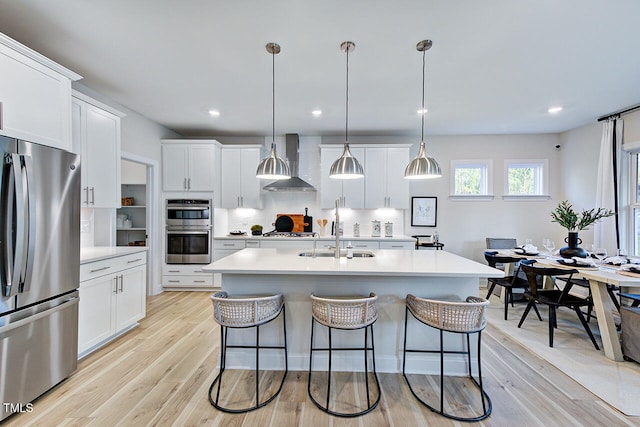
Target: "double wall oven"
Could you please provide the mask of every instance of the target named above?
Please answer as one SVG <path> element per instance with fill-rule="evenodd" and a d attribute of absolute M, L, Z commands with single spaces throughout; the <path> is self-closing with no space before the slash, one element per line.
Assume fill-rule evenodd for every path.
<path fill-rule="evenodd" d="M 212 260 L 212 211 L 211 200 L 195 199 L 167 199 L 166 204 L 166 264 L 209 264 Z"/>

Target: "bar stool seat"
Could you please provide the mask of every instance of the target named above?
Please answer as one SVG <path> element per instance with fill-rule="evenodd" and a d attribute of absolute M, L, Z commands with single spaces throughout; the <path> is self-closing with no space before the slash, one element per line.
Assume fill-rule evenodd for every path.
<path fill-rule="evenodd" d="M 354 417 L 366 414 L 371 411 L 378 405 L 381 393 L 375 366 L 375 352 L 374 347 L 373 324 L 377 319 L 378 315 L 377 308 L 377 297 L 373 292 L 367 297 L 321 297 L 311 294 L 312 308 L 312 320 L 308 383 L 308 394 L 310 398 L 318 408 L 332 415 L 343 417 Z M 367 408 L 354 412 L 341 412 L 330 408 L 332 361 L 332 354 L 336 351 L 364 351 L 364 370 Z M 311 388 L 312 380 L 313 354 L 318 351 L 328 351 L 328 365 L 326 395 L 323 399 L 325 403 L 321 403 L 313 395 Z M 347 330 L 364 329 L 364 347 L 334 347 L 332 341 L 332 329 Z M 316 322 L 328 327 L 328 347 L 316 347 L 314 341 L 314 332 Z M 375 380 L 377 391 L 377 398 L 372 402 L 369 390 L 369 373 L 368 350 L 372 355 L 372 372 Z M 360 408 L 359 404 L 355 402 L 352 406 Z M 336 399 L 340 396 L 341 392 L 337 392 Z M 370 335 L 370 347 L 368 341 L 368 335 Z"/>
<path fill-rule="evenodd" d="M 427 299 L 408 294 L 406 298 L 403 359 L 403 375 L 411 392 L 418 401 L 432 411 L 448 418 L 460 421 L 479 421 L 488 417 L 492 410 L 492 402 L 483 387 L 481 365 L 481 333 L 486 325 L 485 310 L 490 301 L 478 297 L 468 296 L 465 301 L 453 302 Z M 453 354 L 467 354 L 467 360 L 469 377 L 479 390 L 482 403 L 482 414 L 474 417 L 462 417 L 445 411 L 444 395 L 444 354 Z M 427 353 L 440 353 L 440 408 L 436 409 L 415 391 L 406 373 L 406 352 Z M 440 340 L 440 350 L 414 349 L 407 348 L 407 326 L 409 312 L 417 320 L 426 325 L 439 330 Z M 443 335 L 444 331 L 452 333 L 461 333 L 466 335 L 466 351 L 452 351 L 444 350 L 443 343 Z M 478 339 L 477 345 L 478 359 L 478 381 L 473 376 L 471 366 L 470 341 L 470 333 L 477 333 Z M 452 408 L 461 406 L 452 403 L 448 405 Z"/>
<path fill-rule="evenodd" d="M 221 327 L 220 333 L 221 341 L 221 355 L 220 370 L 210 386 L 209 391 L 209 400 L 212 406 L 221 411 L 231 413 L 245 413 L 263 407 L 275 399 L 282 389 L 288 371 L 285 308 L 283 296 L 279 294 L 275 295 L 250 297 L 230 297 L 226 292 L 222 291 L 210 296 L 213 304 L 214 319 Z M 255 348 L 255 401 L 253 405 L 242 408 L 230 408 L 219 403 L 222 377 L 226 369 L 227 348 Z M 285 371 L 278 389 L 260 402 L 259 361 L 260 350 L 284 350 Z M 260 326 L 269 323 L 283 313 L 282 326 L 284 345 L 260 345 Z M 239 345 L 229 345 L 227 339 L 228 328 L 252 328 L 253 326 L 256 330 L 255 346 Z M 218 384 L 216 395 L 212 397 L 212 392 L 216 383 Z"/>

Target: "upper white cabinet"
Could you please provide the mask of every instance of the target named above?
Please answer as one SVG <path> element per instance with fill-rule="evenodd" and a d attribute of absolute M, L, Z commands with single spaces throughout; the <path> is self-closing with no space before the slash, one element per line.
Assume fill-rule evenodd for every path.
<path fill-rule="evenodd" d="M 163 176 L 163 190 L 179 192 L 212 192 L 217 197 L 220 180 L 218 159 L 219 159 L 220 144 L 214 140 L 196 142 L 184 140 L 163 140 L 162 148 Z"/>
<path fill-rule="evenodd" d="M 80 79 L 80 76 L 0 33 L 0 68 L 2 76 L 0 80 L 0 135 L 18 138 L 70 151 L 72 147 L 71 128 L 71 81 Z"/>
<path fill-rule="evenodd" d="M 334 208 L 336 199 L 339 199 L 341 206 L 352 208 L 364 208 L 364 190 L 365 186 L 364 179 L 355 179 L 351 180 L 335 179 L 329 177 L 329 173 L 332 163 L 341 156 L 343 152 L 343 145 L 338 146 L 321 146 L 321 208 L 326 209 Z M 350 145 L 350 150 L 353 156 L 356 157 L 366 170 L 365 159 L 365 148 Z"/>
<path fill-rule="evenodd" d="M 409 204 L 409 186 L 408 181 L 404 179 L 404 171 L 410 159 L 409 145 L 393 147 L 366 147 L 365 152 L 365 176 L 364 180 L 365 190 L 365 208 L 371 209 L 380 208 L 385 208 L 407 209 Z"/>
<path fill-rule="evenodd" d="M 72 101 L 73 145 L 74 151 L 81 155 L 82 207 L 101 208 L 117 208 L 121 207 L 120 168 L 121 126 L 120 119 L 123 114 L 109 107 L 78 92 L 74 92 Z"/>
<path fill-rule="evenodd" d="M 240 145 L 242 146 L 223 147 L 221 151 L 221 161 L 222 181 L 221 195 L 222 199 L 221 204 L 221 208 L 261 208 L 260 189 L 261 182 L 256 176 L 256 170 L 261 158 L 261 147 L 258 145 Z"/>

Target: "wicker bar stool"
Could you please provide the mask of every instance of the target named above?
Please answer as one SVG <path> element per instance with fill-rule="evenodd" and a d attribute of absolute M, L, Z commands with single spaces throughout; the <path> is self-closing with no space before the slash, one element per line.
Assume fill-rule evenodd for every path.
<path fill-rule="evenodd" d="M 213 304 L 214 320 L 220 325 L 221 351 L 220 371 L 209 388 L 209 400 L 212 406 L 221 411 L 231 413 L 245 413 L 263 407 L 275 399 L 282 389 L 288 371 L 285 308 L 282 294 L 260 297 L 229 297 L 227 292 L 222 291 L 210 296 Z M 255 405 L 238 409 L 225 407 L 219 404 L 222 376 L 226 368 L 227 348 L 255 348 Z M 266 349 L 284 350 L 285 371 L 278 389 L 272 394 L 261 402 L 259 391 L 259 352 Z M 270 322 L 278 317 L 282 313 L 283 317 L 282 322 L 284 345 L 274 345 L 268 346 L 260 344 L 260 326 Z M 244 345 L 227 345 L 227 333 L 229 328 L 250 328 L 255 327 L 256 331 L 255 346 Z M 212 392 L 216 383 L 219 384 L 214 398 Z"/>
<path fill-rule="evenodd" d="M 483 389 L 481 365 L 481 332 L 486 327 L 485 310 L 490 301 L 477 297 L 467 297 L 466 302 L 452 302 L 424 299 L 408 294 L 406 299 L 403 359 L 403 375 L 412 393 L 417 400 L 432 411 L 440 414 L 448 418 L 460 421 L 479 421 L 488 417 L 492 410 L 492 403 L 488 395 Z M 451 354 L 467 354 L 469 377 L 479 389 L 482 402 L 482 414 L 474 417 L 461 417 L 444 411 L 444 353 Z M 429 353 L 440 353 L 440 408 L 436 409 L 419 396 L 412 386 L 406 373 L 406 352 Z M 440 350 L 407 349 L 407 324 L 409 312 L 420 322 L 428 326 L 438 329 L 440 334 Z M 454 333 L 461 333 L 466 335 L 467 351 L 445 351 L 443 347 L 443 335 L 444 331 Z M 469 335 L 476 332 L 478 336 L 477 350 L 478 354 L 478 381 L 473 377 L 471 367 L 470 340 Z"/>
<path fill-rule="evenodd" d="M 312 316 L 311 339 L 308 382 L 308 393 L 310 398 L 318 408 L 334 416 L 347 417 L 354 417 L 366 414 L 371 411 L 378 405 L 380 398 L 380 388 L 375 366 L 375 357 L 373 329 L 373 324 L 378 317 L 377 306 L 377 296 L 372 292 L 368 297 L 321 297 L 311 294 L 312 306 Z M 364 369 L 367 405 L 365 409 L 355 412 L 340 412 L 330 409 L 332 354 L 336 351 L 364 351 Z M 320 403 L 313 395 L 311 390 L 313 354 L 318 351 L 328 351 L 328 366 L 326 394 L 324 398 L 324 403 Z M 348 330 L 364 329 L 364 347 L 344 347 L 334 348 L 332 344 L 332 329 Z M 316 322 L 328 327 L 328 347 L 314 347 L 314 331 Z M 370 349 L 372 356 L 372 372 L 375 380 L 377 391 L 377 396 L 373 402 L 369 390 L 369 370 L 368 353 Z M 371 345 L 368 344 L 368 335 L 370 335 Z"/>

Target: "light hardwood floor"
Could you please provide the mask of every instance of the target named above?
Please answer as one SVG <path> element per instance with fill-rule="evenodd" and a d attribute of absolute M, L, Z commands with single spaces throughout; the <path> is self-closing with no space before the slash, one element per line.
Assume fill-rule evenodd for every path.
<path fill-rule="evenodd" d="M 354 419 L 341 419 L 330 416 L 317 409 L 307 396 L 307 372 L 290 372 L 280 396 L 268 406 L 247 414 L 231 415 L 218 412 L 208 403 L 207 390 L 216 373 L 216 365 L 219 348 L 219 328 L 212 319 L 212 311 L 207 292 L 167 292 L 148 299 L 147 316 L 136 329 L 80 361 L 78 370 L 70 378 L 34 402 L 32 412 L 13 415 L 6 422 L 7 426 L 39 425 L 44 426 L 146 426 L 181 426 L 200 425 L 223 426 L 438 426 L 461 425 L 442 417 L 417 404 L 400 374 L 379 374 L 382 391 L 381 404 L 370 414 Z M 533 355 L 490 324 L 483 335 L 483 369 L 485 386 L 494 403 L 493 415 L 476 426 L 611 426 L 640 425 L 640 419 L 624 416 L 545 361 Z M 238 391 L 242 389 L 244 373 L 240 371 L 236 382 Z M 426 390 L 435 378 L 424 378 Z M 463 385 L 454 389 L 461 395 L 465 394 Z"/>

